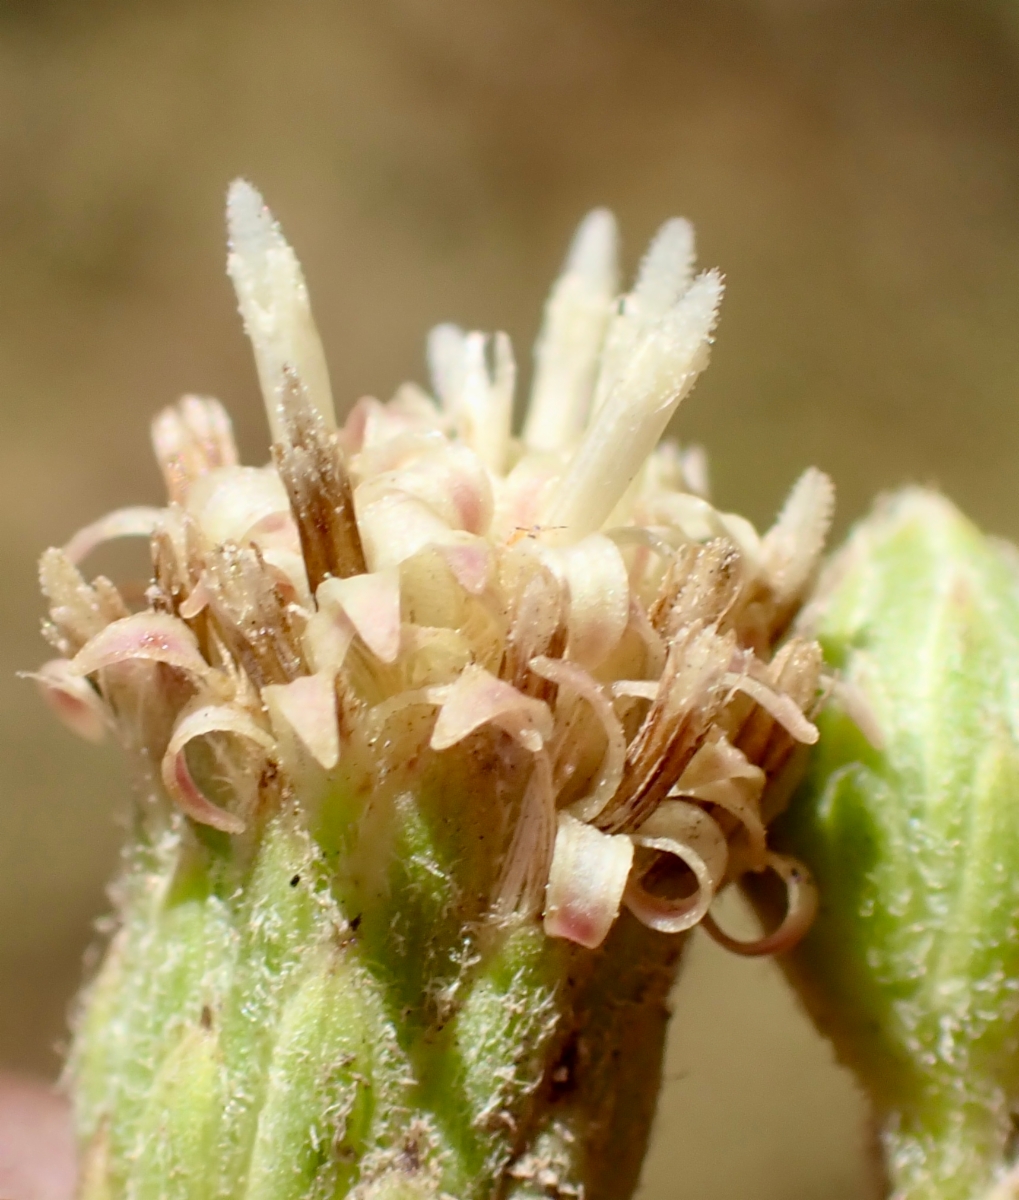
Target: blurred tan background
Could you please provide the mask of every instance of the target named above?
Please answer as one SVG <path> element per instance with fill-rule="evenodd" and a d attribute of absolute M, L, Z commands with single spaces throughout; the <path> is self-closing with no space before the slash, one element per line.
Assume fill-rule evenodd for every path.
<path fill-rule="evenodd" d="M 573 224 L 595 203 L 619 214 L 631 266 L 660 220 L 679 212 L 697 223 L 703 261 L 725 270 L 729 286 L 712 367 L 681 414 L 681 434 L 710 448 L 716 499 L 765 522 L 800 469 L 815 462 L 837 479 L 842 530 L 877 491 L 907 480 L 938 483 L 990 529 L 1019 536 L 1019 338 L 1019 54 L 1004 11 L 948 0 L 442 0 L 0 0 L 0 537 L 4 558 L 0 629 L 0 1065 L 55 1075 L 66 1010 L 118 850 L 116 815 L 129 790 L 114 752 L 83 746 L 49 720 L 31 687 L 13 676 L 43 659 L 33 562 L 39 550 L 115 505 L 160 500 L 146 441 L 149 416 L 186 389 L 218 394 L 231 407 L 250 461 L 266 456 L 255 378 L 225 276 L 221 207 L 227 181 L 241 172 L 261 186 L 304 260 L 340 403 L 422 376 L 422 335 L 438 319 L 509 330 L 524 358 Z M 679 996 L 661 1116 L 642 1196 L 792 1200 L 863 1196 L 866 1184 L 864 1108 L 800 1015 L 771 964 L 736 961 L 698 942 Z"/>

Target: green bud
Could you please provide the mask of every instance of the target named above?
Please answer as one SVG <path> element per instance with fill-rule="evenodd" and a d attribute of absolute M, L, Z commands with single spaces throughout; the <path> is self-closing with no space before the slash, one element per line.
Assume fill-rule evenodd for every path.
<path fill-rule="evenodd" d="M 812 868 L 822 897 L 817 921 L 787 967 L 816 1021 L 869 1091 L 877 1111 L 887 1170 L 895 1196 L 966 1200 L 992 1194 L 1011 1164 L 1014 1107 L 1019 1099 L 1019 582 L 1013 550 L 983 535 L 941 496 L 914 488 L 885 500 L 857 527 L 831 566 L 808 620 L 847 688 L 825 711 L 806 786 L 779 827 L 779 837 Z"/>

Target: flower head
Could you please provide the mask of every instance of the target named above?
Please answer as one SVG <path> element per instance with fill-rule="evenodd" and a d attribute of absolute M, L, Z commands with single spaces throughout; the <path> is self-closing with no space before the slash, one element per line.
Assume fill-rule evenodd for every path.
<path fill-rule="evenodd" d="M 245 844 L 279 805 L 296 800 L 361 912 L 378 893 L 400 841 L 391 832 L 405 795 L 425 787 L 454 798 L 443 808 L 460 873 L 460 902 L 478 922 L 542 914 L 547 933 L 593 947 L 603 941 L 623 904 L 650 928 L 679 933 L 706 918 L 717 890 L 746 871 L 775 870 L 788 885 L 789 911 L 777 932 L 743 950 L 762 952 L 786 947 L 810 922 L 812 894 L 800 868 L 768 851 L 766 824 L 781 804 L 795 746 L 813 741 L 823 662 L 816 642 L 785 635 L 816 569 L 833 506 L 830 480 L 812 469 L 800 479 L 772 530 L 760 537 L 745 519 L 716 510 L 704 496 L 701 456 L 659 439 L 707 361 L 723 283 L 715 271 L 693 276 L 693 234 L 687 222 L 668 221 L 652 243 L 630 292 L 618 298 L 615 220 L 601 209 L 584 219 L 547 304 L 522 435 L 512 433 L 517 371 L 510 340 L 441 324 L 427 339 L 432 391 L 405 383 L 388 403 L 362 398 L 338 427 L 326 363 L 299 263 L 257 191 L 238 181 L 228 194 L 229 270 L 256 360 L 273 442 L 270 466 L 240 466 L 225 410 L 214 400 L 189 396 L 156 417 L 152 438 L 170 498 L 166 509 L 122 509 L 42 557 L 42 585 L 51 606 L 47 634 L 61 656 L 38 676 L 54 704 L 90 737 L 112 724 L 139 762 L 148 825 L 197 837 L 211 829 Z M 102 540 L 135 534 L 151 538 L 154 572 L 144 611 L 132 612 L 108 579 L 86 582 L 77 565 Z"/>

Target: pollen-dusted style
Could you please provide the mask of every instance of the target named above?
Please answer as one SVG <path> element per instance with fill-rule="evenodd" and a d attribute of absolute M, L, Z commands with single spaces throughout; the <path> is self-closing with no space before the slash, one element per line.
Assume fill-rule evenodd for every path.
<path fill-rule="evenodd" d="M 337 428 L 327 368 L 299 263 L 255 189 L 240 181 L 229 192 L 230 271 L 255 355 L 273 439 L 270 466 L 239 466 L 227 415 L 215 400 L 188 397 L 156 418 L 152 437 L 170 497 L 167 509 L 122 509 L 42 557 L 48 636 L 60 655 L 37 676 L 56 709 L 88 738 L 114 728 L 139 768 L 135 829 L 116 894 L 119 927 L 80 1007 L 71 1066 L 88 1197 L 601 1196 L 622 1200 L 635 1185 L 658 1085 L 666 1000 L 685 932 L 697 924 L 744 953 L 769 953 L 793 944 L 811 921 L 814 891 L 800 866 L 769 851 L 766 828 L 787 795 L 797 744 L 817 739 L 811 717 L 825 689 L 818 644 L 786 635 L 814 573 L 832 511 L 829 479 L 808 470 L 766 536 L 705 500 L 702 456 L 658 439 L 706 363 L 722 282 L 713 271 L 694 277 L 691 226 L 670 220 L 651 244 L 632 291 L 618 298 L 615 221 L 600 209 L 583 221 L 547 305 L 522 436 L 512 434 L 516 369 L 510 340 L 439 325 L 427 341 L 433 394 L 407 383 L 388 404 L 363 398 Z M 746 872 L 772 871 L 787 885 L 786 918 L 759 942 L 739 946 L 715 926 L 708 909 L 717 891 Z M 109 580 L 85 581 L 77 566 L 100 541 L 130 534 L 150 537 L 155 568 L 144 611 L 132 612 Z"/>

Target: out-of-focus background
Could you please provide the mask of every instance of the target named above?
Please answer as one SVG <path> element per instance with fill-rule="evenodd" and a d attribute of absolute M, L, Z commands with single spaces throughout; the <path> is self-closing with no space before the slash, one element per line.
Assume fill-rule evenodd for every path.
<path fill-rule="evenodd" d="M 989 529 L 1019 536 L 1019 46 L 1003 10 L 972 0 L 324 0 L 0 0 L 0 757 L 0 1065 L 54 1076 L 67 1008 L 118 851 L 117 814 L 129 792 L 116 752 L 81 745 L 49 719 L 31 686 L 13 676 L 44 658 L 33 566 L 37 552 L 113 506 L 161 499 L 146 440 L 151 414 L 187 389 L 219 395 L 232 410 L 249 461 L 266 457 L 266 437 L 251 364 L 225 276 L 221 205 L 228 180 L 243 173 L 262 187 L 304 262 L 340 403 L 422 376 L 422 336 L 439 319 L 510 331 L 524 357 L 574 223 L 596 203 L 617 210 L 631 267 L 659 222 L 678 212 L 697 223 L 702 261 L 723 268 L 729 283 L 712 367 L 680 414 L 680 433 L 709 447 L 717 501 L 766 522 L 798 472 L 813 462 L 836 477 L 842 531 L 876 492 L 907 480 L 938 483 Z M 865 1111 L 851 1084 L 801 1017 L 771 963 L 737 961 L 698 941 L 679 992 L 658 1135 L 645 1175 L 644 1198 L 786 1200 L 864 1196 L 867 1186 Z"/>

